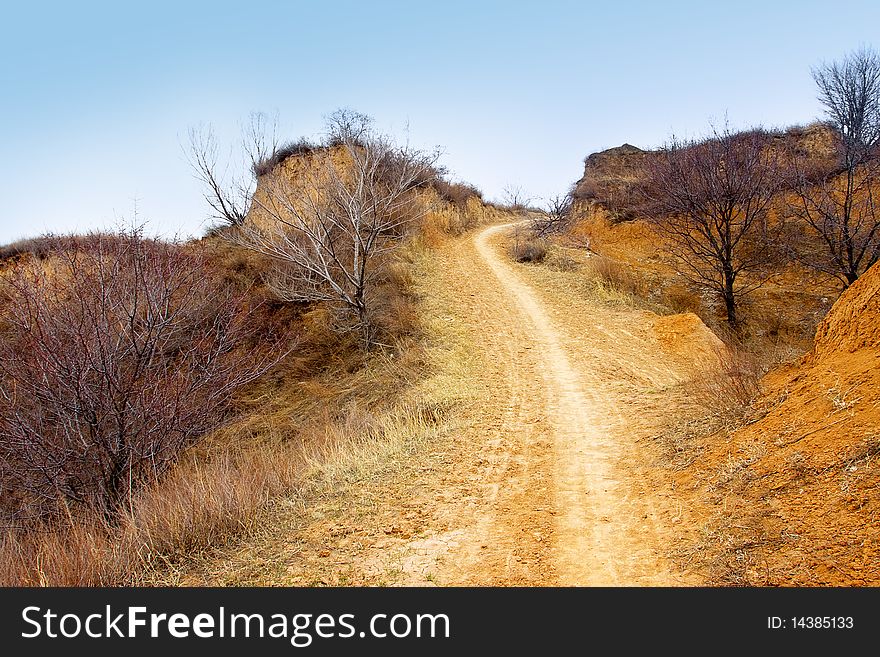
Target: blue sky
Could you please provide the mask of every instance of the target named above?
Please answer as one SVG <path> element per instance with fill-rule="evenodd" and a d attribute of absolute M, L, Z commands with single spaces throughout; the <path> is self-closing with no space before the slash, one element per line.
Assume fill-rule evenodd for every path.
<path fill-rule="evenodd" d="M 538 2 L 351 2 L 344 0 L 317 2 L 117 2 L 4 2 L 0 41 L 0 123 L 3 133 L 0 143 L 0 243 L 48 231 L 82 231 L 131 220 L 136 201 L 139 218 L 160 234 L 198 235 L 205 227 L 206 209 L 181 149 L 190 126 L 208 122 L 230 143 L 250 111 L 278 112 L 283 137 L 319 136 L 324 115 L 344 105 L 374 116 L 378 127 L 402 138 L 408 125 L 410 141 L 422 147 L 442 146 L 445 164 L 456 175 L 497 198 L 506 184 L 519 185 L 534 197 L 562 192 L 579 177 L 585 155 L 626 142 L 645 147 L 659 146 L 671 133 L 693 137 L 726 114 L 733 126 L 781 126 L 812 121 L 819 113 L 809 67 L 871 42 L 880 23 L 880 2 L 849 1 L 841 13 L 828 2 Z"/>

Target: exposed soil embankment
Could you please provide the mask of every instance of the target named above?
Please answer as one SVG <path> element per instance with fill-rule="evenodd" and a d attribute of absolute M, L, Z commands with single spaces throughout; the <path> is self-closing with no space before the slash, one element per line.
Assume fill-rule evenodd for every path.
<path fill-rule="evenodd" d="M 709 523 L 706 549 L 711 553 L 716 576 L 723 581 L 754 584 L 851 585 L 880 583 L 880 267 L 874 266 L 841 296 L 817 330 L 814 348 L 795 364 L 772 373 L 763 380 L 764 393 L 755 405 L 753 422 L 713 444 L 682 481 L 695 487 L 717 512 Z"/>

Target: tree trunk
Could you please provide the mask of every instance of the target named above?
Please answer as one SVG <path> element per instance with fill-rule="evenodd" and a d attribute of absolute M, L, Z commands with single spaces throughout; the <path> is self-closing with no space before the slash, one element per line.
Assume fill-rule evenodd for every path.
<path fill-rule="evenodd" d="M 110 526 L 117 525 L 119 518 L 119 504 L 124 494 L 123 487 L 125 468 L 125 464 L 122 459 L 117 457 L 113 462 L 111 470 L 105 481 L 104 488 L 100 492 L 100 506 L 103 512 L 105 522 Z"/>
<path fill-rule="evenodd" d="M 361 300 L 359 304 L 356 308 L 360 341 L 362 350 L 366 352 L 370 351 L 373 345 L 374 329 L 370 320 L 365 303 Z"/>
<path fill-rule="evenodd" d="M 735 276 L 733 272 L 729 267 L 725 266 L 724 277 L 724 288 L 722 294 L 725 304 L 727 315 L 727 322 L 731 327 L 736 328 L 738 323 L 738 319 L 736 309 L 736 301 L 734 291 L 734 282 Z"/>

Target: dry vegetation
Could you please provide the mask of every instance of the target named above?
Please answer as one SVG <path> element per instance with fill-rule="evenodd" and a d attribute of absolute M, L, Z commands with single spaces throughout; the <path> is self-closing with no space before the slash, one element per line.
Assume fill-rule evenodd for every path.
<path fill-rule="evenodd" d="M 538 263 L 543 262 L 547 254 L 547 246 L 544 240 L 531 236 L 523 237 L 517 234 L 514 239 L 511 245 L 510 250 L 511 257 L 517 262 L 522 263 Z"/>
<path fill-rule="evenodd" d="M 234 226 L 221 227 L 199 243 L 172 247 L 185 259 L 198 252 L 204 263 L 186 270 L 200 284 L 214 284 L 248 300 L 244 337 L 274 357 L 267 365 L 253 353 L 235 356 L 240 374 L 266 369 L 257 380 L 242 379 L 227 413 L 204 412 L 214 423 L 191 433 L 163 458 L 164 468 L 129 469 L 138 485 L 126 487 L 109 511 L 95 514 L 92 501 L 72 495 L 53 499 L 52 511 L 6 521 L 0 546 L 0 583 L 23 585 L 116 585 L 166 581 L 178 564 L 189 562 L 259 528 L 262 518 L 279 504 L 302 504 L 317 491 L 331 490 L 357 469 L 388 456 L 382 453 L 431 436 L 446 411 L 438 396 L 414 393 L 426 376 L 423 336 L 411 277 L 425 250 L 482 223 L 498 220 L 502 212 L 483 204 L 475 188 L 438 179 L 429 186 L 415 188 L 409 202 L 420 207 L 419 216 L 402 232 L 393 256 L 376 261 L 369 289 L 376 347 L 365 352 L 355 334 L 337 331 L 332 301 L 292 301 L 279 298 L 268 284 L 271 262 L 263 254 L 237 246 L 227 238 Z M 13 246 L 4 267 L 4 294 L 16 294 L 9 284 L 24 271 L 53 272 L 40 240 Z M 17 403 L 9 394 L 15 373 L 4 369 L 2 384 L 6 402 Z M 5 478 L 7 505 L 16 482 Z M 216 292 L 189 295 L 200 300 L 217 299 Z M 285 158 L 311 154 L 312 150 L 296 149 Z M 214 304 L 217 316 L 207 318 L 209 326 L 221 316 L 221 306 Z M 171 286 L 181 280 L 172 270 L 166 280 Z M 117 287 L 124 296 L 127 281 L 117 277 Z M 87 264 L 81 269 L 87 279 L 96 268 Z M 63 260 L 72 251 L 54 245 Z M 14 336 L 14 326 L 6 322 L 2 330 Z M 114 255 L 104 253 L 101 260 L 113 264 Z M 100 320 L 105 314 L 100 306 L 92 316 Z M 84 287 L 84 299 L 99 298 Z M 288 354 L 279 342 L 294 347 Z"/>

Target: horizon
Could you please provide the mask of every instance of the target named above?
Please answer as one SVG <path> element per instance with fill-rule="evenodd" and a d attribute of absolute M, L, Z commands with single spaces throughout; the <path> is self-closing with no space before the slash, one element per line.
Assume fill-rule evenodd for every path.
<path fill-rule="evenodd" d="M 734 10 L 692 2 L 664 3 L 622 2 L 606 8 L 563 1 L 531 4 L 449 2 L 441 8 L 411 7 L 391 2 L 364 5 L 344 0 L 330 8 L 311 3 L 267 3 L 257 8 L 234 2 L 160 3 L 131 8 L 100 1 L 76 6 L 57 4 L 8 8 L 10 33 L 2 42 L 2 80 L 7 91 L 0 115 L 6 128 L 4 157 L 0 159 L 0 193 L 10 201 L 0 221 L 0 244 L 45 233 L 87 232 L 137 220 L 162 237 L 197 237 L 209 226 L 208 210 L 182 150 L 189 127 L 211 123 L 225 148 L 233 143 L 250 111 L 278 112 L 280 141 L 319 137 L 324 116 L 343 106 L 371 115 L 378 129 L 421 148 L 440 147 L 452 178 L 475 185 L 490 199 L 498 201 L 505 186 L 519 186 L 534 200 L 565 192 L 581 175 L 586 155 L 625 143 L 656 149 L 674 133 L 685 137 L 703 135 L 711 122 L 728 118 L 732 128 L 801 126 L 821 118 L 810 68 L 869 44 L 880 10 L 874 2 L 851 3 L 863 20 L 856 26 L 832 19 L 819 2 L 746 3 Z"/>

